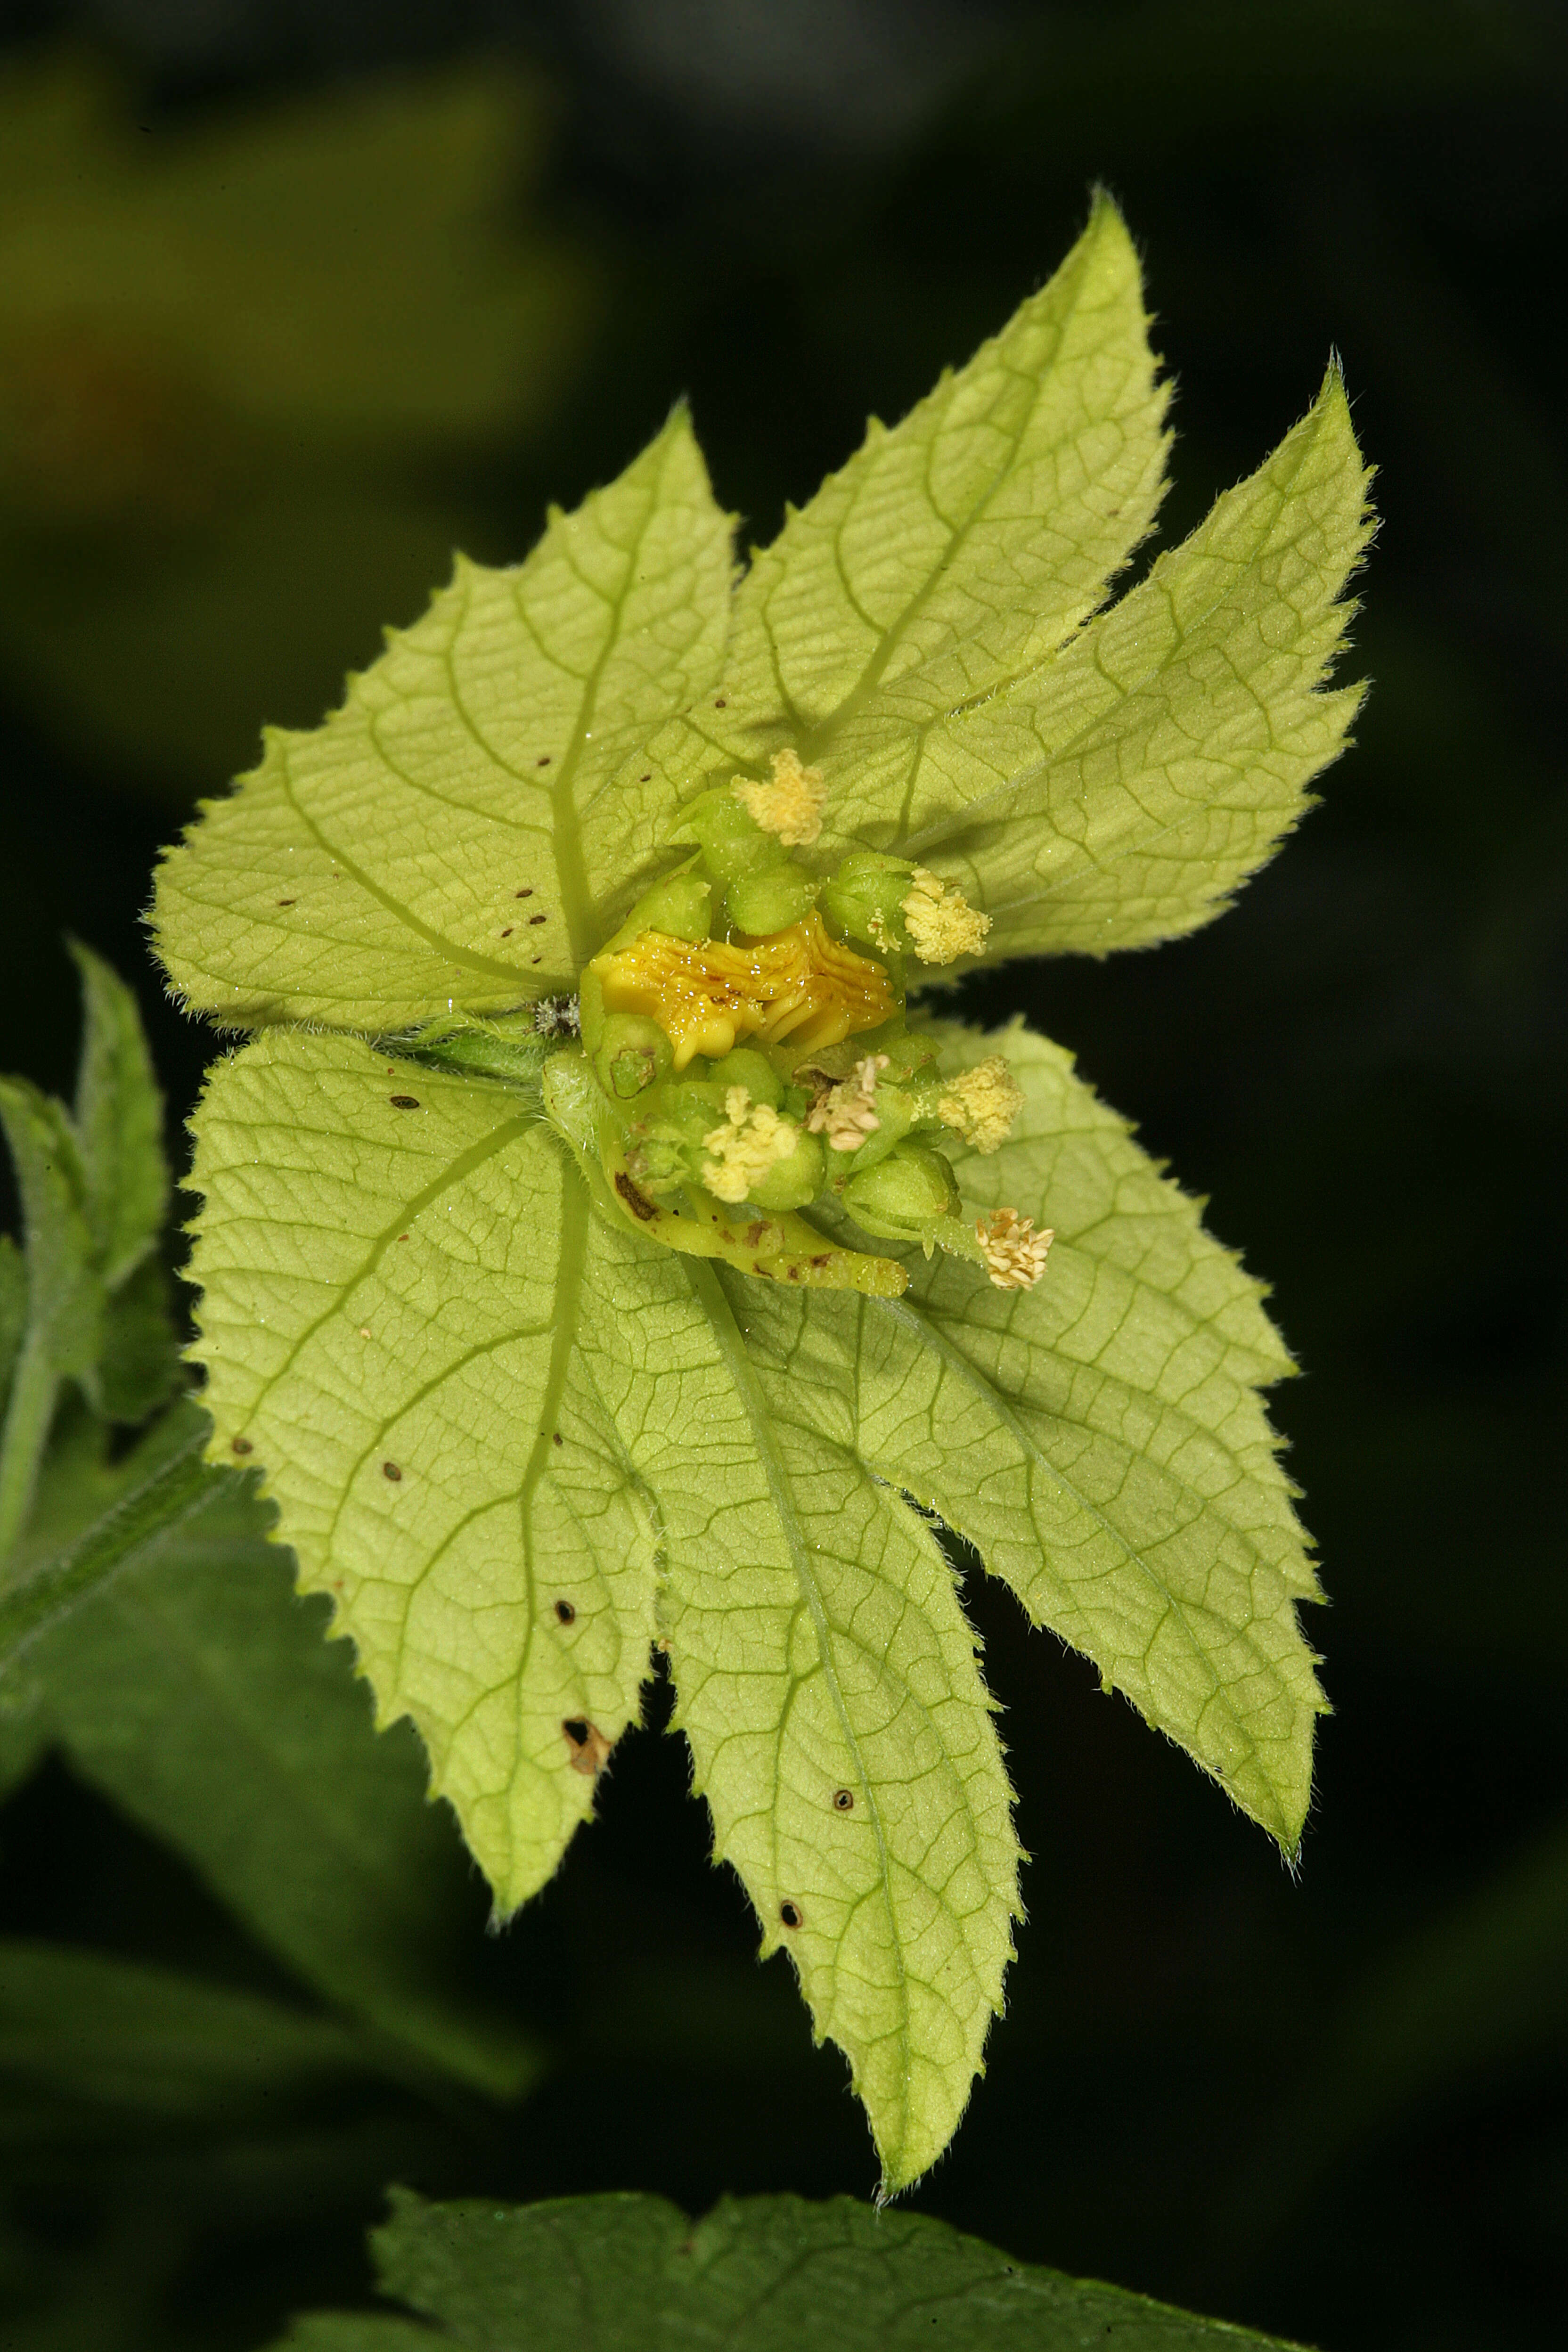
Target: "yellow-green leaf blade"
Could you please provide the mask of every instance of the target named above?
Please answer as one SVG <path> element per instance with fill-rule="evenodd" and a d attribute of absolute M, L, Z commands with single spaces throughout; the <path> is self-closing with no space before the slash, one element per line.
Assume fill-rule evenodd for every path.
<path fill-rule="evenodd" d="M 689 422 L 679 414 L 625 474 L 571 517 L 557 516 L 524 563 L 500 572 L 463 562 L 426 614 L 351 685 L 345 706 L 311 733 L 270 733 L 262 764 L 228 800 L 212 803 L 162 868 L 154 916 L 158 949 L 186 1003 L 237 1027 L 298 1020 L 376 1032 L 447 1010 L 498 1011 L 571 982 L 651 854 L 672 796 L 610 783 L 631 753 L 718 670 L 729 612 L 730 526 L 714 504 Z"/>
<path fill-rule="evenodd" d="M 646 1267 L 642 1311 L 628 1318 L 624 1281 L 609 1290 L 585 1337 L 596 1382 L 626 1434 L 632 1462 L 657 1500 L 667 1559 L 660 1616 L 699 1788 L 712 1810 L 716 1853 L 737 1869 L 763 1920 L 764 1954 L 784 1946 L 795 1963 L 818 2032 L 846 2050 L 890 2189 L 916 2179 L 944 2148 L 964 2107 L 1011 1953 L 1018 1861 L 1007 1784 L 969 1630 L 946 1562 L 918 1515 L 868 1475 L 848 1424 L 826 1443 L 795 1397 L 789 1370 L 751 1346 L 755 1297 L 777 1287 L 665 1259 L 631 1239 Z"/>
<path fill-rule="evenodd" d="M 1026 1097 L 1014 1139 L 993 1156 L 953 1155 L 961 1183 L 974 1207 L 1011 1204 L 1058 1232 L 1044 1278 L 1033 1291 L 996 1292 L 966 1266 L 911 1257 L 909 1297 L 866 1308 L 854 1402 L 865 1458 L 969 1538 L 1035 1619 L 1079 1650 L 1289 1850 L 1298 1843 L 1309 1801 L 1314 1718 L 1324 1707 L 1295 1606 L 1318 1590 L 1258 1390 L 1291 1368 L 1261 1305 L 1261 1289 L 1203 1229 L 1198 1207 L 1164 1179 L 1052 1044 L 1016 1026 L 994 1037 L 949 1028 L 945 1061 L 956 1068 L 1004 1045 Z"/>
<path fill-rule="evenodd" d="M 932 732 L 927 750 L 932 793 L 896 845 L 965 890 L 993 919 L 987 953 L 1100 952 L 1181 934 L 1213 918 L 1306 811 L 1310 781 L 1342 750 L 1360 689 L 1321 690 L 1352 608 L 1340 600 L 1369 534 L 1367 480 L 1337 369 L 1311 409 L 1254 476 L 1218 499 L 1205 522 L 1140 584 L 1036 672 Z"/>
<path fill-rule="evenodd" d="M 431 1753 L 433 1792 L 449 1798 L 505 1911 L 549 1878 L 576 1823 L 591 1811 L 595 1765 L 633 1717 L 653 1628 L 653 1548 L 609 1426 L 575 1353 L 588 1214 L 581 1191 L 530 1098 L 386 1064 L 356 1041 L 285 1033 L 258 1041 L 216 1068 L 196 1118 L 195 1187 L 205 1196 L 192 1270 L 203 1291 L 197 1351 L 206 1365 L 216 1454 L 262 1465 L 307 1589 L 330 1591 L 386 1719 L 410 1714 Z"/>
<path fill-rule="evenodd" d="M 922 821 L 928 800 L 926 736 L 952 706 L 991 692 L 1053 651 L 1095 606 L 1151 523 L 1163 488 L 1164 391 L 1156 384 L 1137 257 L 1115 205 L 1100 196 L 1084 235 L 1048 283 L 1022 305 L 1008 325 L 890 431 L 874 424 L 862 448 L 756 558 L 737 598 L 735 635 L 725 677 L 726 715 L 702 721 L 724 751 L 754 761 L 786 740 L 822 768 L 829 785 L 825 845 L 885 839 Z"/>

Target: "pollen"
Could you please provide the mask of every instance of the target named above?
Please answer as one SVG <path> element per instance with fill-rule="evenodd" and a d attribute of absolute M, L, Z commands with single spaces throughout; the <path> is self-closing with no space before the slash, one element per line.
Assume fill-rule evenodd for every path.
<path fill-rule="evenodd" d="M 868 1055 L 858 1063 L 851 1076 L 830 1087 L 811 1108 L 806 1124 L 810 1132 L 824 1134 L 830 1148 L 842 1152 L 853 1152 L 881 1124 L 873 1105 L 879 1074 L 889 1066 L 888 1055 Z"/>
<path fill-rule="evenodd" d="M 1045 1270 L 1048 1250 L 1055 1236 L 1052 1228 L 1036 1232 L 1032 1219 L 1005 1206 L 977 1219 L 974 1230 L 985 1260 L 991 1282 L 1000 1289 L 1030 1288 L 1037 1283 Z"/>
<path fill-rule="evenodd" d="M 883 966 L 833 940 L 815 908 L 800 922 L 762 940 L 689 941 L 653 930 L 643 932 L 626 948 L 599 957 L 592 968 L 601 982 L 605 1010 L 641 1013 L 656 1020 L 672 1042 L 675 1070 L 683 1070 L 697 1053 L 715 1059 L 731 1051 L 739 1035 L 754 1034 L 770 1045 L 788 1042 L 805 1051 L 821 1050 L 887 1021 L 897 1008 Z"/>
<path fill-rule="evenodd" d="M 990 917 L 971 908 L 960 889 L 945 884 L 927 869 L 916 866 L 912 877 L 912 887 L 900 906 L 917 957 L 924 962 L 942 966 L 964 955 L 979 953 L 991 927 Z"/>
<path fill-rule="evenodd" d="M 820 835 L 826 788 L 819 769 L 804 767 L 795 750 L 787 747 L 772 754 L 772 780 L 763 782 L 734 778 L 731 790 L 756 824 L 791 848 L 814 846 Z"/>
<path fill-rule="evenodd" d="M 938 1097 L 937 1110 L 942 1120 L 983 1156 L 994 1152 L 1007 1140 L 1024 1100 L 1024 1093 L 1004 1056 L 993 1055 L 951 1079 Z"/>
<path fill-rule="evenodd" d="M 726 1090 L 726 1122 L 704 1135 L 704 1148 L 711 1156 L 703 1163 L 702 1182 L 717 1200 L 731 1205 L 742 1203 L 773 1167 L 792 1155 L 799 1139 L 799 1129 L 769 1106 L 753 1103 L 746 1087 L 737 1085 Z"/>

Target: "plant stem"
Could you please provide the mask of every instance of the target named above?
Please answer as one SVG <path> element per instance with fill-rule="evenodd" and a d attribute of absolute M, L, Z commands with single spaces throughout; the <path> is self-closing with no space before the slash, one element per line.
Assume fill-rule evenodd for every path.
<path fill-rule="evenodd" d="M 22 1533 L 32 1502 L 39 1464 L 53 1417 L 58 1381 L 44 1335 L 36 1327 L 28 1334 L 16 1363 L 0 1444 L 0 1563 L 7 1558 Z"/>

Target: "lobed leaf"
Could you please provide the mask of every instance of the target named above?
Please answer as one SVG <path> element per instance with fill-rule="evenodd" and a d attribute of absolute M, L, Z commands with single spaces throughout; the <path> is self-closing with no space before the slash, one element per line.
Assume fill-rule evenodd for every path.
<path fill-rule="evenodd" d="M 216 1066 L 197 1118 L 194 1187 L 206 1195 L 194 1254 L 216 1453 L 261 1460 L 307 1589 L 327 1591 L 375 1690 L 381 1721 L 411 1714 L 430 1753 L 433 1791 L 450 1799 L 505 1912 L 548 1880 L 574 1826 L 591 1809 L 595 1769 L 634 1714 L 654 1632 L 653 1533 L 626 1477 L 624 1449 L 577 1343 L 593 1236 L 587 1200 L 531 1097 L 383 1061 L 358 1041 L 279 1032 Z"/>
<path fill-rule="evenodd" d="M 795 2352 L 795 2347 L 831 2343 L 837 2352 L 908 2352 L 934 2344 L 959 2352 L 1068 2352 L 1110 2340 L 1128 2352 L 1288 2352 L 1276 2339 L 1023 2263 L 929 2217 L 878 2211 L 843 2197 L 817 2205 L 792 2196 L 726 2199 L 696 2223 L 665 2200 L 642 2194 L 596 2195 L 499 2210 L 491 2200 L 431 2205 L 406 2190 L 394 2190 L 392 2219 L 372 2237 L 382 2292 L 418 2315 L 320 2314 L 297 2321 L 276 2352 L 416 2352 L 446 2345 L 478 2352 L 527 2343 L 572 2345 L 577 2352 L 689 2352 L 689 2347 L 744 2345 L 747 2352 Z"/>
<path fill-rule="evenodd" d="M 236 1028 L 300 1020 L 374 1033 L 462 1006 L 479 1013 L 574 985 L 576 972 L 614 925 L 607 911 L 629 903 L 675 802 L 667 786 L 617 775 L 649 736 L 718 671 L 729 616 L 730 523 L 715 506 L 688 418 L 680 411 L 639 458 L 570 518 L 553 512 L 543 539 L 521 566 L 495 571 L 459 559 L 453 583 L 351 688 L 344 707 L 311 733 L 268 732 L 263 762 L 227 800 L 211 803 L 161 870 L 153 917 L 158 950 L 184 1003 Z"/>
<path fill-rule="evenodd" d="M 1082 236 L 1047 286 L 891 431 L 873 422 L 863 447 L 755 559 L 738 593 L 722 719 L 705 713 L 700 732 L 750 764 L 787 741 L 822 770 L 829 786 L 825 848 L 885 842 L 917 824 L 931 798 L 931 744 L 952 708 L 982 698 L 1052 653 L 1081 624 L 1150 527 L 1163 488 L 1165 390 L 1156 384 L 1136 253 L 1115 205 L 1101 194 Z"/>
<path fill-rule="evenodd" d="M 991 1036 L 942 1024 L 943 1066 L 959 1069 L 1003 1047 L 1026 1096 L 1013 1139 L 992 1156 L 952 1152 L 964 1196 L 982 1208 L 1009 1202 L 1056 1230 L 1047 1278 L 1035 1290 L 997 1292 L 950 1261 L 905 1253 L 910 1290 L 899 1301 L 794 1300 L 769 1290 L 752 1314 L 752 1347 L 769 1349 L 824 1426 L 851 1419 L 867 1462 L 941 1515 L 1016 1592 L 1031 1617 L 1081 1652 L 1291 1853 L 1298 1845 L 1309 1802 L 1314 1718 L 1325 1707 L 1295 1609 L 1319 1591 L 1258 1391 L 1293 1368 L 1262 1307 L 1263 1290 L 1202 1227 L 1200 1207 L 1158 1173 L 1121 1119 L 1073 1075 L 1069 1055 L 1017 1024 Z"/>
<path fill-rule="evenodd" d="M 1338 600 L 1370 534 L 1366 472 L 1357 449 L 1342 379 L 1332 368 L 1314 406 L 1253 477 L 1220 499 L 1191 538 L 1156 562 L 1148 578 L 1038 669 L 931 734 L 926 798 L 910 803 L 896 845 L 970 892 L 992 915 L 991 954 L 1108 950 L 1177 936 L 1212 919 L 1306 811 L 1309 782 L 1342 751 L 1363 689 L 1320 690 L 1353 608 Z"/>
<path fill-rule="evenodd" d="M 989 1708 L 948 1567 L 919 1517 L 857 1462 L 852 1428 L 826 1445 L 748 1358 L 751 1297 L 598 1215 L 563 1145 L 526 1097 L 419 1073 L 416 1110 L 388 1101 L 409 1083 L 353 1041 L 288 1034 L 261 1039 L 216 1070 L 198 1118 L 195 1184 L 206 1195 L 194 1261 L 217 1448 L 256 1447 L 310 1586 L 331 1590 L 386 1717 L 410 1712 L 504 1910 L 542 1884 L 592 1801 L 594 1774 L 632 1716 L 654 1633 L 668 1649 L 720 1853 L 735 1864 L 764 1922 L 764 1949 L 787 1943 L 818 2025 L 847 2050 L 890 2183 L 914 2179 L 944 2146 L 963 2106 L 1010 1952 L 1017 1853 Z M 655 1618 L 655 1533 L 665 1575 Z"/>

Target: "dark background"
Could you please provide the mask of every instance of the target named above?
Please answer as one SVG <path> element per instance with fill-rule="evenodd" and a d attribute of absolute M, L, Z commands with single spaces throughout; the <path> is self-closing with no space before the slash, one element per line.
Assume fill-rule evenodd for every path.
<path fill-rule="evenodd" d="M 618 469 L 686 392 L 721 494 L 761 541 L 857 443 L 868 410 L 893 419 L 1050 272 L 1104 180 L 1142 242 L 1180 435 L 1162 541 L 1180 535 L 1300 414 L 1338 348 L 1383 511 L 1350 662 L 1374 681 L 1352 753 L 1323 781 L 1323 804 L 1219 925 L 1154 954 L 1005 971 L 970 991 L 986 1018 L 1018 1007 L 1061 1041 L 1264 1276 L 1303 1373 L 1277 1397 L 1332 1606 L 1313 1619 L 1331 1701 L 1299 1879 L 1182 1759 L 973 1576 L 1032 1865 L 1009 2008 L 955 2147 L 913 2200 L 1013 2252 L 1335 2347 L 1516 2347 L 1549 2340 L 1568 2234 L 1568 1587 L 1561 1542 L 1565 987 L 1563 236 L 1568 222 L 1568 49 L 1556 9 L 1496 5 L 955 5 L 953 0 L 456 0 L 437 11 L 400 0 L 13 0 L 0 6 L 0 66 L 19 67 L 68 36 L 111 66 L 127 121 L 155 148 L 312 95 L 348 107 L 367 77 L 510 56 L 542 79 L 541 142 L 497 190 L 522 233 L 568 253 L 582 292 L 558 379 L 522 421 L 386 456 L 426 520 L 370 587 L 315 593 L 298 646 L 255 657 L 280 591 L 222 545 L 222 492 L 170 536 L 188 459 L 178 425 L 84 400 L 79 446 L 112 443 L 99 512 L 51 509 L 47 468 L 13 467 L 0 603 L 23 616 L 0 647 L 0 1064 L 67 1087 L 77 1029 L 67 927 L 137 979 L 173 1111 L 187 1109 L 211 1044 L 163 1004 L 137 927 L 155 848 L 253 748 L 263 718 L 308 725 L 438 575 L 423 553 L 443 516 L 482 560 L 520 557 L 552 496 L 568 505 Z M 361 2165 L 289 2204 L 188 2179 L 171 2194 L 158 2342 L 258 2344 L 289 2307 L 363 2292 L 359 2235 L 389 2174 L 438 2192 L 659 2189 L 699 2209 L 722 2190 L 870 2191 L 874 2167 L 838 2055 L 816 2052 L 784 1963 L 761 1971 L 738 1885 L 710 1869 L 679 1746 L 649 1731 L 631 1737 L 561 1875 L 501 1942 L 475 1947 L 557 2053 L 544 2090 L 501 2123 L 405 2114 Z M 240 1973 L 250 1964 L 196 1883 L 54 1765 L 0 1815 L 0 1927 Z M 39 576 L 134 599 L 198 562 L 223 571 L 234 658 L 168 644 L 135 692 L 207 697 L 213 767 L 77 708 L 70 665 L 96 660 L 91 627 L 54 653 L 35 605 Z M 86 2262 L 133 2233 L 135 2149 L 84 2171 L 80 2192 L 20 2180 L 13 2228 Z"/>

